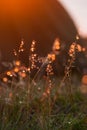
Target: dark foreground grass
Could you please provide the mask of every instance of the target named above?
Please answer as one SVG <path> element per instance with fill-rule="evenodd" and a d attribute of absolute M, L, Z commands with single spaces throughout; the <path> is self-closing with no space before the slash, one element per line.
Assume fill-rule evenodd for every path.
<path fill-rule="evenodd" d="M 18 87 L 20 86 L 15 87 L 5 88 L 5 90 L 1 90 L 3 93 L 0 98 L 0 130 L 87 130 L 87 96 L 82 94 L 78 91 L 70 91 L 66 86 L 66 89 L 61 93 L 59 90 L 56 94 L 56 91 L 59 89 L 57 85 L 53 87 L 50 93 L 51 94 L 45 95 L 47 94 L 42 92 L 45 91 L 43 86 L 41 82 L 35 85 L 28 85 L 28 87 Z"/>

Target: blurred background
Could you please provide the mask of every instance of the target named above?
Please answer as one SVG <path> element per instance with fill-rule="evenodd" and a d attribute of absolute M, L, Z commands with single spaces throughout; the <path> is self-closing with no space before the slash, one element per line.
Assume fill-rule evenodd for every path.
<path fill-rule="evenodd" d="M 80 34 L 81 32 L 81 40 L 83 35 L 85 38 L 87 33 L 86 14 L 87 12 L 86 7 L 87 3 L 86 0 L 72 0 L 74 1 L 66 0 L 0 0 L 0 48 L 1 52 L 0 56 L 2 60 L 9 60 L 9 61 L 13 59 L 13 48 L 17 49 L 20 43 L 21 39 L 24 39 L 25 45 L 25 47 L 27 50 L 22 58 L 22 60 L 26 62 L 27 62 L 28 58 L 28 48 L 29 48 L 32 41 L 32 40 L 36 40 L 38 44 L 37 50 L 39 54 L 43 56 L 50 52 L 51 50 L 52 45 L 56 37 L 57 38 L 58 37 L 61 41 L 65 42 L 66 46 L 70 46 L 68 45 L 75 41 L 75 38 L 79 31 Z M 86 45 L 86 43 L 84 40 L 84 44 Z M 26 57 L 26 61 L 25 60 Z"/>
<path fill-rule="evenodd" d="M 61 3 L 70 15 L 72 18 L 79 32 L 83 37 L 87 37 L 87 16 L 86 18 L 87 14 L 87 0 L 57 0 L 61 2 Z"/>

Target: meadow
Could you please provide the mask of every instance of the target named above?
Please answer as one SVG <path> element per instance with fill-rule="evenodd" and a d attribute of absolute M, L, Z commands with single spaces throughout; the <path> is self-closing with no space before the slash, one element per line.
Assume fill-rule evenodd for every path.
<path fill-rule="evenodd" d="M 63 76 L 61 73 L 59 76 L 55 75 L 54 69 L 54 65 L 56 58 L 60 53 L 60 49 L 61 47 L 60 43 L 57 38 L 54 43 L 52 48 L 52 52 L 50 53 L 45 57 L 40 57 L 36 52 L 36 43 L 37 42 L 33 41 L 32 42 L 29 55 L 29 66 L 27 67 L 23 64 L 21 62 L 19 58 L 20 52 L 24 52 L 24 43 L 22 40 L 17 51 L 14 49 L 15 60 L 11 62 L 11 69 L 8 68 L 8 70 L 2 74 L 0 76 L 0 130 L 54 130 L 87 130 L 87 91 L 82 89 L 81 75 L 74 75 L 73 72 L 76 67 L 75 65 L 76 57 L 77 53 L 84 53 L 85 49 L 80 46 L 80 45 L 76 43 L 72 43 L 68 52 L 68 58 L 64 65 L 62 69 L 63 71 Z"/>

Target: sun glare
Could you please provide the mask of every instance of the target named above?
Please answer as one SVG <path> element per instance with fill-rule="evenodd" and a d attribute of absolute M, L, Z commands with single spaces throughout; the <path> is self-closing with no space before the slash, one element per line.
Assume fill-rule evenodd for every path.
<path fill-rule="evenodd" d="M 28 5 L 31 4 L 29 1 L 25 0 L 0 0 L 0 13 L 1 17 L 6 18 L 10 17 L 10 19 L 14 17 L 19 17 L 23 16 L 23 18 L 26 14 L 30 12 L 31 13 L 33 13 L 29 10 L 31 10 L 32 6 L 30 6 Z M 28 6 L 29 6 L 30 7 L 29 9 Z"/>

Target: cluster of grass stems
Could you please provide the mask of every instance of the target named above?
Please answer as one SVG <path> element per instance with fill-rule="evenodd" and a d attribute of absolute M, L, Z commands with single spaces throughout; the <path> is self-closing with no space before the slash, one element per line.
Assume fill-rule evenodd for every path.
<path fill-rule="evenodd" d="M 23 40 L 17 52 L 15 49 L 14 52 L 15 56 L 17 56 L 17 62 L 16 60 L 13 66 L 13 69 L 6 72 L 4 76 L 1 79 L 2 83 L 1 81 L 0 94 L 0 130 L 53 130 L 87 130 L 87 104 L 86 95 L 84 95 L 80 92 L 79 88 L 71 83 L 71 78 L 72 66 L 75 60 L 75 55 L 77 47 L 75 43 L 74 46 L 74 50 L 72 54 L 65 67 L 65 74 L 61 81 L 60 78 L 55 77 L 53 71 L 52 67 L 52 63 L 55 59 L 55 56 L 53 52 L 53 54 L 49 54 L 47 57 L 43 58 L 38 57 L 36 53 L 35 52 L 35 41 L 33 41 L 31 46 L 30 53 L 29 62 L 29 66 L 28 68 L 23 65 L 22 66 L 20 62 L 18 59 L 18 54 L 23 51 L 24 51 L 23 44 L 24 46 Z M 45 72 L 46 74 L 40 78 L 40 73 L 41 75 L 45 65 Z M 34 73 L 33 79 L 32 77 L 32 73 Z M 41 65 L 37 66 L 38 62 Z"/>

